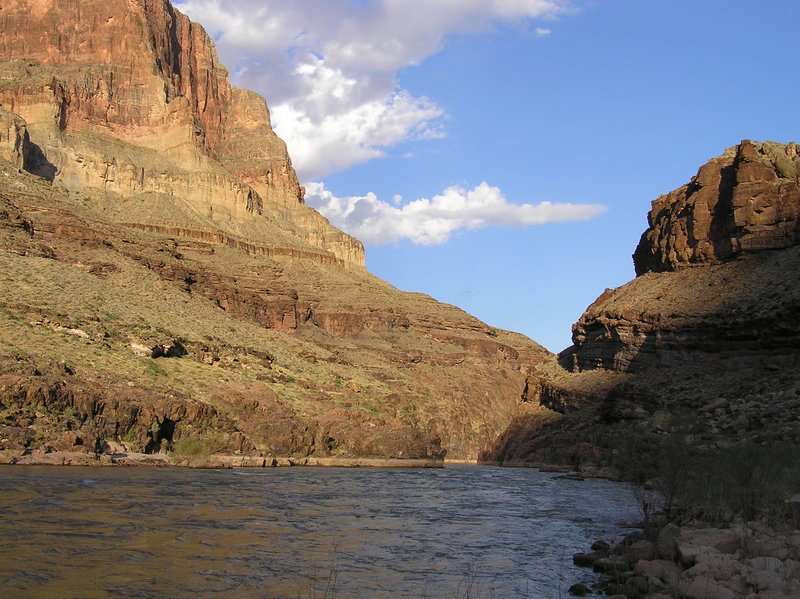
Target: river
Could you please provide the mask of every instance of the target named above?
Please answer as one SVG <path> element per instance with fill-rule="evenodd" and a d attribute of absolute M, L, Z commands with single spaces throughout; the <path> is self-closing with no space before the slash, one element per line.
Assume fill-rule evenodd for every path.
<path fill-rule="evenodd" d="M 564 598 L 571 583 L 592 581 L 591 572 L 573 567 L 571 557 L 598 538 L 617 539 L 624 533 L 623 523 L 638 518 L 630 488 L 605 480 L 574 481 L 532 469 L 456 466 L 439 469 L 377 469 L 299 468 L 216 470 L 0 466 L 0 597 L 78 599 L 145 598 L 341 598 L 345 599 L 412 598 Z"/>

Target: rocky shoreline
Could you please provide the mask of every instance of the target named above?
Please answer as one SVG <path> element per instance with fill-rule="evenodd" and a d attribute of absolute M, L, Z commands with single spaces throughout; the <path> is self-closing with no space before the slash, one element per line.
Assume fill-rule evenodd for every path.
<path fill-rule="evenodd" d="M 191 456 L 177 456 L 166 454 L 123 453 L 101 454 L 70 452 L 48 452 L 0 450 L 0 464 L 5 465 L 85 466 L 92 467 L 180 467 L 206 469 L 297 467 L 394 468 L 441 468 L 445 465 L 443 459 L 421 458 L 321 457 L 296 457 L 225 455 L 214 455 L 205 457 Z"/>
<path fill-rule="evenodd" d="M 590 553 L 576 553 L 572 558 L 576 565 L 591 568 L 601 576 L 594 587 L 614 599 L 671 599 L 677 597 L 684 599 L 788 599 L 800 597 L 800 530 L 779 530 L 760 522 L 739 522 L 723 528 L 705 527 L 701 524 L 682 526 L 670 523 L 648 538 L 642 530 L 630 533 L 614 547 L 604 541 L 595 542 Z M 570 595 L 581 596 L 589 594 L 593 590 L 582 584 L 575 584 L 570 589 Z"/>

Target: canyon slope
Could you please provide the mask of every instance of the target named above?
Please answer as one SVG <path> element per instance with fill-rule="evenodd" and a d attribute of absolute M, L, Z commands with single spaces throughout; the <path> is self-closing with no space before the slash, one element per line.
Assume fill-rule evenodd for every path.
<path fill-rule="evenodd" d="M 744 441 L 769 446 L 781 442 L 800 444 L 800 284 L 800 160 L 796 144 L 744 141 L 703 165 L 689 183 L 653 201 L 648 225 L 633 256 L 637 277 L 624 286 L 604 291 L 573 326 L 573 345 L 558 356 L 563 369 L 551 368 L 543 383 L 543 403 L 565 416 L 545 421 L 533 414 L 517 419 L 486 457 L 497 460 L 556 464 L 579 469 L 609 465 L 632 438 L 659 440 L 675 435 L 696 449 L 723 449 Z"/>
<path fill-rule="evenodd" d="M 521 414 L 542 412 L 538 370 L 554 363 L 554 356 L 525 337 L 490 327 L 461 311 L 420 294 L 401 292 L 365 271 L 363 246 L 307 207 L 284 143 L 272 132 L 266 101 L 253 93 L 232 87 L 207 33 L 164 0 L 16 0 L 0 7 L 0 419 L 0 449 L 13 459 L 27 452 L 168 453 L 179 456 L 238 455 L 260 464 L 268 458 L 349 457 L 476 459 Z"/>

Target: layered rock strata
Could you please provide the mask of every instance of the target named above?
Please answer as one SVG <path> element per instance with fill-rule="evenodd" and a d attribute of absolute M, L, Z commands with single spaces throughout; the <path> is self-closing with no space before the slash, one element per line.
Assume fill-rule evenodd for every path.
<path fill-rule="evenodd" d="M 257 244 L 209 234 L 190 238 L 185 231 L 132 227 L 103 220 L 103 202 L 55 189 L 48 183 L 0 161 L 0 266 L 5 274 L 0 283 L 0 448 L 12 451 L 106 451 L 118 443 L 126 452 L 227 453 L 259 457 L 326 458 L 371 457 L 476 459 L 517 414 L 532 408 L 525 391 L 535 363 L 550 359 L 547 351 L 521 336 L 493 329 L 461 312 L 422 295 L 402 293 L 370 275 L 321 260 L 269 252 Z"/>
<path fill-rule="evenodd" d="M 515 420 L 486 457 L 505 462 L 524 462 L 604 473 L 633 441 L 641 442 L 634 459 L 644 463 L 653 458 L 659 440 L 673 435 L 697 451 L 727 449 L 741 442 L 767 446 L 780 442 L 800 444 L 800 384 L 796 375 L 800 362 L 800 289 L 793 274 L 800 271 L 798 216 L 800 209 L 800 163 L 795 144 L 744 141 L 703 166 L 689 184 L 654 200 L 646 230 L 633 257 L 638 277 L 619 288 L 605 290 L 573 326 L 573 345 L 558 356 L 564 370 L 541 370 L 541 403 L 564 415 L 558 419 L 530 413 Z"/>
<path fill-rule="evenodd" d="M 795 142 L 786 145 L 769 142 L 757 143 L 745 140 L 703 166 L 688 184 L 656 199 L 648 216 L 649 228 L 643 235 L 633 256 L 636 274 L 671 271 L 690 266 L 721 263 L 748 252 L 791 247 L 800 241 L 800 159 Z"/>
<path fill-rule="evenodd" d="M 272 131 L 266 102 L 254 93 L 232 87 L 207 33 L 164 0 L 105 0 L 96 2 L 25 0 L 0 9 L 0 103 L 7 110 L 23 118 L 40 158 L 32 171 L 75 190 L 102 189 L 126 197 L 152 193 L 185 198 L 198 213 L 219 224 L 249 222 L 268 215 L 292 235 L 294 244 L 326 250 L 349 266 L 363 269 L 363 249 L 360 243 L 330 226 L 318 213 L 303 206 L 303 195 L 283 142 Z"/>
<path fill-rule="evenodd" d="M 533 409 L 534 367 L 553 356 L 523 336 L 493 329 L 457 309 L 422 295 L 403 293 L 365 272 L 362 244 L 332 227 L 305 204 L 285 147 L 272 131 L 265 102 L 254 94 L 231 87 L 207 34 L 163 0 L 81 1 L 16 0 L 0 8 L 0 294 L 0 450 L 8 460 L 35 463 L 83 452 L 90 463 L 96 454 L 172 454 L 171 462 L 207 463 L 208 456 L 234 455 L 236 463 L 367 463 L 366 459 L 476 459 L 518 415 Z"/>
<path fill-rule="evenodd" d="M 602 368 L 620 371 L 634 371 L 654 365 L 671 365 L 700 353 L 735 356 L 794 354 L 800 335 L 797 317 L 800 312 L 800 295 L 794 281 L 785 274 L 797 270 L 800 233 L 800 161 L 795 144 L 759 143 L 745 141 L 704 165 L 690 183 L 655 200 L 648 218 L 650 226 L 644 233 L 633 257 L 638 279 L 615 290 L 606 290 L 587 310 L 573 328 L 573 346 L 562 354 L 562 360 L 570 370 Z"/>

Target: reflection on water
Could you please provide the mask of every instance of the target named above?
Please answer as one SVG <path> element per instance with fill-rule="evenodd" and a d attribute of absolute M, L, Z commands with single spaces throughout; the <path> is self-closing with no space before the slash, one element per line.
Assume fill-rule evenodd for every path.
<path fill-rule="evenodd" d="M 0 466 L 0 596 L 20 598 L 175 598 L 324 597 L 357 598 L 560 597 L 573 582 L 591 579 L 590 573 L 573 568 L 571 554 L 586 549 L 595 538 L 620 536 L 620 523 L 636 518 L 630 493 L 624 486 L 606 481 L 570 481 L 533 470 L 480 467 L 449 467 L 443 470 L 293 469 L 202 471 L 179 469 L 97 469 Z"/>

